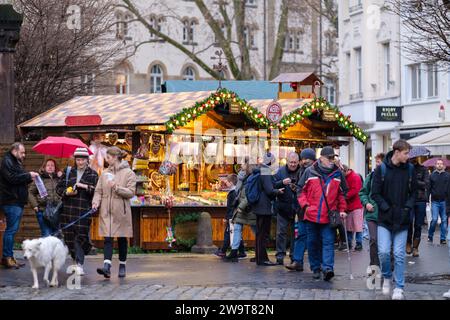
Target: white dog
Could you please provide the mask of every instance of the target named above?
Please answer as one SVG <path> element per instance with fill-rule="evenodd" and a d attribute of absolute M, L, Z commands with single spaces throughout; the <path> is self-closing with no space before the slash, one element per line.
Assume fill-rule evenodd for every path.
<path fill-rule="evenodd" d="M 47 285 L 54 287 L 58 287 L 58 271 L 65 263 L 68 253 L 68 249 L 60 239 L 49 235 L 48 237 L 31 240 L 25 240 L 22 244 L 22 248 L 24 251 L 24 258 L 29 260 L 34 282 L 32 288 L 37 289 L 39 288 L 37 269 L 41 267 L 45 268 L 44 276 L 43 278 Z M 49 283 L 48 277 L 51 269 L 53 269 L 52 279 Z"/>

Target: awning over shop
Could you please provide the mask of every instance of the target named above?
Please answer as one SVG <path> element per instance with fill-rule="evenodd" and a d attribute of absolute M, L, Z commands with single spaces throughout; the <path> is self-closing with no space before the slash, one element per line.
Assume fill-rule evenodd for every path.
<path fill-rule="evenodd" d="M 425 146 L 431 151 L 431 155 L 450 155 L 450 127 L 445 127 L 441 128 L 435 129 L 429 132 L 413 138 L 408 140 L 409 143 L 414 146 Z"/>
<path fill-rule="evenodd" d="M 164 124 L 174 114 L 189 106 L 194 105 L 197 101 L 202 100 L 210 96 L 212 92 L 208 91 L 201 91 L 199 92 L 167 93 L 153 94 L 106 95 L 102 96 L 84 96 L 76 97 L 34 118 L 19 125 L 20 128 L 57 127 L 62 127 L 66 126 L 65 120 L 67 116 L 100 115 L 102 121 L 101 126 L 118 125 L 133 125 L 156 124 Z"/>

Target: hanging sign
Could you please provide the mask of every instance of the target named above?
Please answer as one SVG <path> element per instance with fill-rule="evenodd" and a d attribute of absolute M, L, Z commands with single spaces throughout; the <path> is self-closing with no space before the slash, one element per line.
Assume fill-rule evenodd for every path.
<path fill-rule="evenodd" d="M 385 122 L 402 122 L 402 108 L 404 107 L 394 106 L 377 106 L 376 109 L 376 121 Z"/>
<path fill-rule="evenodd" d="M 281 120 L 282 116 L 282 106 L 277 102 L 273 102 L 267 107 L 266 116 L 272 123 L 277 123 Z"/>

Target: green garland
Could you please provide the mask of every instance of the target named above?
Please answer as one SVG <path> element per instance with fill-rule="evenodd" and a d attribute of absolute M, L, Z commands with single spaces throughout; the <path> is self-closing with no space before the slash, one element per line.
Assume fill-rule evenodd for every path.
<path fill-rule="evenodd" d="M 282 132 L 286 130 L 290 127 L 300 122 L 305 118 L 309 117 L 314 113 L 323 110 L 334 112 L 335 119 L 340 127 L 344 128 L 350 132 L 354 137 L 363 143 L 367 142 L 368 136 L 362 129 L 350 120 L 351 116 L 345 116 L 338 108 L 333 106 L 329 104 L 329 102 L 322 97 L 316 97 L 310 102 L 305 104 L 291 112 L 290 114 L 283 116 L 279 123 L 276 124 L 272 123 L 270 127 L 274 129 L 278 129 Z"/>
<path fill-rule="evenodd" d="M 248 104 L 246 100 L 240 98 L 233 92 L 226 89 L 222 89 L 213 93 L 207 98 L 202 101 L 196 103 L 193 107 L 185 108 L 177 114 L 171 117 L 166 123 L 167 132 L 171 133 L 178 128 L 182 127 L 204 114 L 213 109 L 216 105 L 231 101 L 231 102 L 239 104 L 241 110 L 247 118 L 251 120 L 257 124 L 259 128 L 269 128 L 269 120 L 260 112 L 255 108 Z"/>
<path fill-rule="evenodd" d="M 278 129 L 282 132 L 295 125 L 319 110 L 325 110 L 334 112 L 336 120 L 339 126 L 347 130 L 357 139 L 363 143 L 367 141 L 368 137 L 359 126 L 350 120 L 350 116 L 345 116 L 337 107 L 330 105 L 328 101 L 322 97 L 316 97 L 311 102 L 307 103 L 296 109 L 288 115 L 284 115 L 279 123 L 271 123 L 269 119 L 257 109 L 252 106 L 244 99 L 239 98 L 234 92 L 226 89 L 221 89 L 216 92 L 212 93 L 208 98 L 196 103 L 193 107 L 185 108 L 180 112 L 173 116 L 165 123 L 168 133 L 172 133 L 177 129 L 183 127 L 192 121 L 211 110 L 217 105 L 230 101 L 239 104 L 241 110 L 247 118 L 253 121 L 259 128 L 266 129 Z"/>

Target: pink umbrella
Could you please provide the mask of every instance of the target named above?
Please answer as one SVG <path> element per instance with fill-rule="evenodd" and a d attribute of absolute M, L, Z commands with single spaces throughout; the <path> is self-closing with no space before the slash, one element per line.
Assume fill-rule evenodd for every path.
<path fill-rule="evenodd" d="M 46 155 L 53 156 L 61 158 L 70 158 L 73 154 L 77 148 L 87 148 L 90 155 L 94 153 L 80 140 L 71 138 L 63 137 L 56 137 L 50 136 L 45 139 L 41 141 L 33 147 L 33 150 L 39 153 Z"/>
<path fill-rule="evenodd" d="M 425 161 L 422 165 L 426 167 L 434 167 L 436 164 L 437 160 L 442 160 L 445 166 L 448 167 L 450 166 L 450 161 L 444 158 L 434 157 L 435 158 L 431 158 Z"/>

